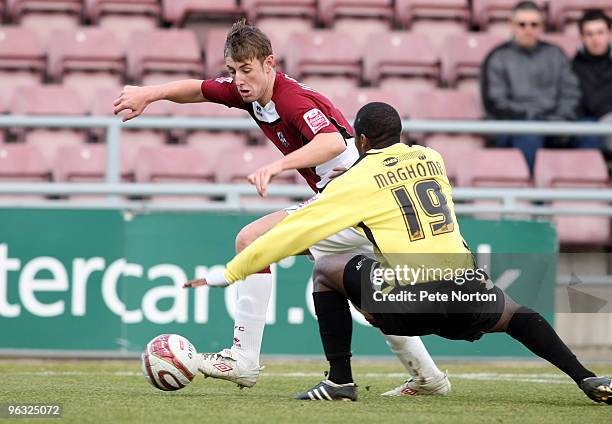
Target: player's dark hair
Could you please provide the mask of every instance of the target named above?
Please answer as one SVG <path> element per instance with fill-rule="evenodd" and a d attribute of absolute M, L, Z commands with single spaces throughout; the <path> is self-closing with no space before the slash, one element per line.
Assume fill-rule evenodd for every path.
<path fill-rule="evenodd" d="M 357 138 L 362 134 L 368 138 L 373 148 L 383 148 L 399 142 L 402 129 L 402 123 L 399 114 L 395 108 L 388 104 L 380 102 L 373 102 L 365 105 L 359 110 L 355 118 L 354 127 Z"/>
<path fill-rule="evenodd" d="M 513 7 L 512 12 L 515 13 L 518 11 L 527 10 L 536 11 L 542 14 L 542 10 L 535 2 L 531 1 L 520 1 Z"/>
<path fill-rule="evenodd" d="M 269 39 L 260 29 L 255 26 L 248 24 L 244 18 L 235 22 L 228 33 L 224 48 L 224 57 L 229 57 L 237 62 L 244 62 L 255 58 L 262 62 L 273 53 L 271 43 Z"/>
<path fill-rule="evenodd" d="M 581 34 L 583 33 L 584 25 L 585 23 L 593 21 L 602 20 L 607 24 L 608 30 L 612 29 L 612 20 L 606 15 L 602 9 L 590 9 L 586 10 L 578 22 L 579 29 Z"/>

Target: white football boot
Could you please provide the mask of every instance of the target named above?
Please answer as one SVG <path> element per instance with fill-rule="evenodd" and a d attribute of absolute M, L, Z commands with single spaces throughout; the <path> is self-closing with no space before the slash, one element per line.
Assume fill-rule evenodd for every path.
<path fill-rule="evenodd" d="M 227 380 L 237 384 L 241 388 L 245 387 L 249 388 L 254 386 L 263 367 L 251 364 L 246 364 L 244 360 L 240 360 L 239 358 L 235 358 L 230 349 L 224 349 L 217 353 L 198 353 L 198 370 L 204 374 L 205 378 L 212 377 Z"/>
<path fill-rule="evenodd" d="M 442 376 L 426 379 L 415 377 L 409 379 L 401 385 L 393 389 L 382 394 L 382 396 L 386 396 L 390 397 L 397 396 L 433 395 L 447 395 L 451 390 L 451 384 L 446 373 L 441 375 Z"/>

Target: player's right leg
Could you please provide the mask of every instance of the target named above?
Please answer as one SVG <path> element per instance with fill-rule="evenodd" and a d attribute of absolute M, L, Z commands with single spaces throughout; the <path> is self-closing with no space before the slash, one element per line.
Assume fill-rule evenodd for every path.
<path fill-rule="evenodd" d="M 265 324 L 267 309 L 271 295 L 273 282 L 269 267 L 236 283 L 237 289 L 233 343 L 231 348 L 224 349 L 217 353 L 205 353 L 199 355 L 199 370 L 207 377 L 220 378 L 234 382 L 242 387 L 252 387 L 256 382 L 261 370 L 259 363 L 260 352 Z M 243 228 L 236 237 L 236 252 L 238 253 L 285 218 L 288 214 L 284 209 L 265 216 L 251 223 Z"/>

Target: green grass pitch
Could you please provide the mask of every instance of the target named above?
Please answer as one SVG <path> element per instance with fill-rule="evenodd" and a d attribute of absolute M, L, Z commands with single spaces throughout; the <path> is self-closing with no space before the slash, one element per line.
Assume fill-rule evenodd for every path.
<path fill-rule="evenodd" d="M 0 419 L 0 423 L 122 423 L 344 423 L 547 423 L 566 424 L 571 423 L 612 422 L 612 406 L 592 403 L 564 374 L 542 363 L 442 362 L 440 366 L 448 369 L 453 386 L 452 394 L 445 397 L 382 398 L 381 393 L 401 383 L 402 378 L 400 366 L 393 361 L 355 362 L 354 372 L 359 388 L 359 402 L 301 402 L 291 399 L 294 393 L 309 388 L 323 378 L 324 363 L 320 361 L 289 361 L 269 360 L 263 375 L 255 388 L 241 390 L 226 381 L 205 379 L 200 375 L 185 389 L 175 392 L 161 392 L 149 385 L 140 373 L 139 361 L 13 361 L 6 359 L 0 361 L 1 390 L 0 403 L 62 403 L 65 415 L 59 419 Z M 612 374 L 612 365 L 592 366 L 599 374 Z"/>

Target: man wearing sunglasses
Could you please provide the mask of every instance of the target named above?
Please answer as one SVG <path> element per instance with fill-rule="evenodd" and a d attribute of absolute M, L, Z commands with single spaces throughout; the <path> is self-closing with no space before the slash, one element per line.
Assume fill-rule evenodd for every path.
<path fill-rule="evenodd" d="M 492 50 L 483 63 L 480 74 L 482 100 L 488 117 L 495 119 L 512 120 L 531 120 L 562 121 L 575 120 L 580 96 L 578 81 L 572 71 L 569 60 L 558 46 L 539 40 L 544 27 L 543 13 L 533 1 L 521 1 L 513 8 L 512 25 L 512 39 Z M 537 149 L 544 145 L 545 137 L 536 135 L 504 135 L 497 137 L 497 146 L 502 147 L 515 147 L 521 149 L 532 171 Z"/>

